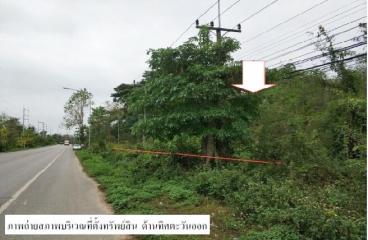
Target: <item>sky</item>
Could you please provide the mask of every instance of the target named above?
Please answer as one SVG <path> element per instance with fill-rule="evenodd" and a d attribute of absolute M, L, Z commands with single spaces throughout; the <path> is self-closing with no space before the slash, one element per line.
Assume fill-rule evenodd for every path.
<path fill-rule="evenodd" d="M 138 0 L 132 1 L 118 0 L 0 0 L 0 112 L 22 119 L 23 107 L 29 110 L 29 124 L 37 127 L 39 121 L 45 122 L 50 133 L 69 133 L 62 127 L 63 107 L 72 92 L 62 88 L 67 87 L 78 89 L 85 88 L 93 94 L 94 108 L 112 100 L 110 96 L 114 88 L 123 83 L 131 83 L 135 80 L 139 80 L 143 72 L 148 69 L 147 62 L 147 50 L 170 46 L 185 29 L 215 1 L 211 0 Z M 366 22 L 366 0 L 280 0 L 271 6 L 242 24 L 242 33 L 230 33 L 226 36 L 237 38 L 242 44 L 242 48 L 234 54 L 234 59 L 271 60 L 268 65 L 276 65 L 304 53 L 315 50 L 314 46 L 277 58 L 279 54 L 286 50 L 290 45 L 308 40 L 316 34 L 318 24 L 323 24 L 329 31 L 343 24 L 348 24 L 333 31 L 335 33 L 346 30 L 362 22 Z M 231 28 L 244 19 L 271 2 L 271 0 L 220 0 L 222 11 L 237 1 L 235 6 L 221 16 L 221 23 L 223 27 Z M 359 35 L 359 29 L 354 29 L 336 36 L 335 42 L 342 42 Z M 199 20 L 201 24 L 206 24 L 217 16 L 217 5 Z M 174 46 L 180 44 L 198 32 L 193 25 Z M 300 13 L 303 13 L 288 22 L 287 20 Z M 319 3 L 318 7 L 302 12 Z M 352 42 L 344 42 L 341 46 L 348 45 Z M 285 36 L 290 38 L 280 42 Z"/>

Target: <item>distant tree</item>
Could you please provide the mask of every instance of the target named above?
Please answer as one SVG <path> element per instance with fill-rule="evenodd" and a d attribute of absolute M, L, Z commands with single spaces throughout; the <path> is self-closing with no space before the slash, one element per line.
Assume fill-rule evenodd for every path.
<path fill-rule="evenodd" d="M 127 101 L 129 95 L 135 87 L 137 87 L 142 84 L 141 83 L 133 84 L 129 84 L 123 83 L 121 84 L 115 88 L 114 89 L 115 92 L 111 94 L 111 97 L 113 97 L 113 101 L 121 103 L 123 105 L 124 105 L 128 102 Z"/>
<path fill-rule="evenodd" d="M 98 107 L 93 109 L 92 114 L 89 120 L 91 125 L 94 130 L 92 133 L 93 138 L 95 143 L 97 143 L 99 148 L 103 149 L 107 146 L 106 145 L 110 138 L 110 112 L 105 108 L 101 106 Z"/>
<path fill-rule="evenodd" d="M 138 115 L 130 112 L 128 112 L 128 101 L 129 97 L 133 91 L 133 90 L 138 88 L 144 84 L 145 81 L 132 84 L 128 84 L 122 83 L 118 87 L 114 88 L 114 92 L 110 95 L 113 97 L 113 102 L 115 103 L 115 107 L 112 109 L 110 109 L 112 119 L 110 120 L 114 121 L 112 132 L 116 139 L 120 138 L 120 139 L 124 138 L 126 140 L 134 141 L 135 137 L 131 133 L 131 129 L 133 125 L 138 119 Z"/>
<path fill-rule="evenodd" d="M 64 117 L 64 122 L 65 126 L 69 129 L 73 127 L 77 127 L 79 131 L 79 135 L 81 140 L 81 142 L 85 142 L 85 136 L 86 136 L 85 132 L 86 128 L 84 124 L 85 111 L 87 107 L 89 107 L 91 103 L 92 95 L 93 94 L 89 93 L 86 89 L 82 89 L 78 91 L 74 93 L 73 93 L 67 102 L 64 107 L 65 116 Z"/>
<path fill-rule="evenodd" d="M 0 126 L 0 152 L 5 151 L 7 146 L 8 141 L 7 134 L 8 136 L 8 132 L 7 130 L 4 126 Z"/>

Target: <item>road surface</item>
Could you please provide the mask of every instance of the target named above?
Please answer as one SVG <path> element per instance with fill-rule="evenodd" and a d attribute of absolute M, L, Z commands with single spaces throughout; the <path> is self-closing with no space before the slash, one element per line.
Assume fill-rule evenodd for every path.
<path fill-rule="evenodd" d="M 59 145 L 22 151 L 0 154 L 0 239 L 90 239 L 122 239 L 122 237 L 112 236 L 34 236 L 30 235 L 26 236 L 5 235 L 4 230 L 4 218 L 5 214 L 111 214 L 111 212 L 104 202 L 103 196 L 99 191 L 96 183 L 85 174 L 71 147 L 67 146 Z"/>

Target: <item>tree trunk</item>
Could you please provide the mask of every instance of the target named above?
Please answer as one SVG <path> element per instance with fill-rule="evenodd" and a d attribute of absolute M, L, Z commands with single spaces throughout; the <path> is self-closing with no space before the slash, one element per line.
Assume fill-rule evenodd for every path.
<path fill-rule="evenodd" d="M 216 145 L 215 138 L 213 134 L 211 134 L 207 136 L 206 141 L 206 155 L 211 157 L 216 156 Z M 212 158 L 207 158 L 206 163 L 208 165 L 211 159 Z"/>

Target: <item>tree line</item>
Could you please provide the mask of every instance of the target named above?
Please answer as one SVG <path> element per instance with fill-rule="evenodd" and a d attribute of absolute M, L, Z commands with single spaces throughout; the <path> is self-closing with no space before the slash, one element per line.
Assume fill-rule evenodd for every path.
<path fill-rule="evenodd" d="M 223 239 L 262 240 L 284 239 L 288 240 L 305 239 L 365 239 L 366 233 L 366 56 L 355 59 L 354 66 L 348 65 L 344 58 L 357 55 L 351 51 L 342 51 L 335 49 L 333 40 L 321 26 L 318 31 L 319 44 L 315 48 L 323 53 L 326 62 L 332 62 L 327 67 L 299 71 L 293 63 L 273 69 L 265 69 L 268 83 L 275 83 L 276 87 L 253 94 L 241 92 L 230 85 L 241 82 L 241 65 L 232 58 L 232 54 L 241 47 L 235 39 L 224 37 L 220 43 L 212 41 L 206 28 L 180 46 L 149 50 L 149 67 L 140 81 L 130 84 L 123 83 L 116 87 L 112 93 L 113 103 L 93 108 L 89 123 L 92 127 L 92 151 L 82 151 L 79 156 L 88 173 L 96 178 L 106 191 L 106 197 L 116 213 L 122 214 L 131 213 L 135 214 L 152 213 L 169 214 L 194 212 L 212 215 L 211 236 L 198 239 Z M 112 151 L 111 146 L 118 144 L 123 146 L 165 151 L 204 154 L 211 156 L 235 156 L 249 159 L 282 160 L 282 165 L 257 165 L 221 162 L 176 156 L 161 156 Z M 355 40 L 366 42 L 366 36 Z M 163 239 L 149 236 L 142 239 Z M 170 236 L 164 239 L 178 239 Z"/>
<path fill-rule="evenodd" d="M 177 48 L 166 48 L 148 51 L 150 58 L 148 62 L 150 69 L 145 72 L 141 81 L 131 84 L 124 83 L 115 88 L 112 94 L 113 103 L 93 108 L 89 122 L 94 130 L 91 135 L 96 148 L 104 148 L 111 143 L 128 143 L 148 146 L 158 142 L 164 143 L 167 149 L 200 153 L 212 156 L 224 155 L 228 156 L 233 154 L 270 159 L 288 159 L 294 157 L 288 156 L 298 148 L 293 147 L 298 142 L 311 151 L 305 154 L 311 159 L 319 148 L 328 158 L 359 158 L 364 156 L 365 134 L 365 58 L 358 59 L 356 68 L 348 68 L 343 61 L 331 64 L 328 73 L 317 69 L 295 73 L 296 68 L 291 64 L 275 69 L 267 69 L 267 78 L 269 82 L 276 83 L 278 87 L 256 94 L 245 94 L 230 86 L 241 81 L 241 66 L 231 58 L 231 54 L 239 49 L 239 43 L 231 38 L 224 38 L 221 44 L 211 41 L 208 30 L 202 30 L 198 37 L 194 37 Z M 317 48 L 325 54 L 333 62 L 355 53 L 347 51 L 334 52 L 333 41 L 320 26 L 318 38 L 323 38 Z M 87 128 L 79 120 L 79 129 Z M 84 99 L 84 105 L 88 107 L 88 101 Z M 298 153 L 298 158 L 305 158 Z M 356 39 L 362 41 L 366 39 Z"/>
<path fill-rule="evenodd" d="M 12 117 L 2 113 L 0 116 L 0 152 L 2 152 L 19 149 L 29 148 L 49 145 L 59 143 L 63 141 L 64 137 L 58 134 L 50 135 L 45 131 L 38 132 L 35 127 L 31 126 L 24 127 L 20 122 L 18 118 Z"/>

